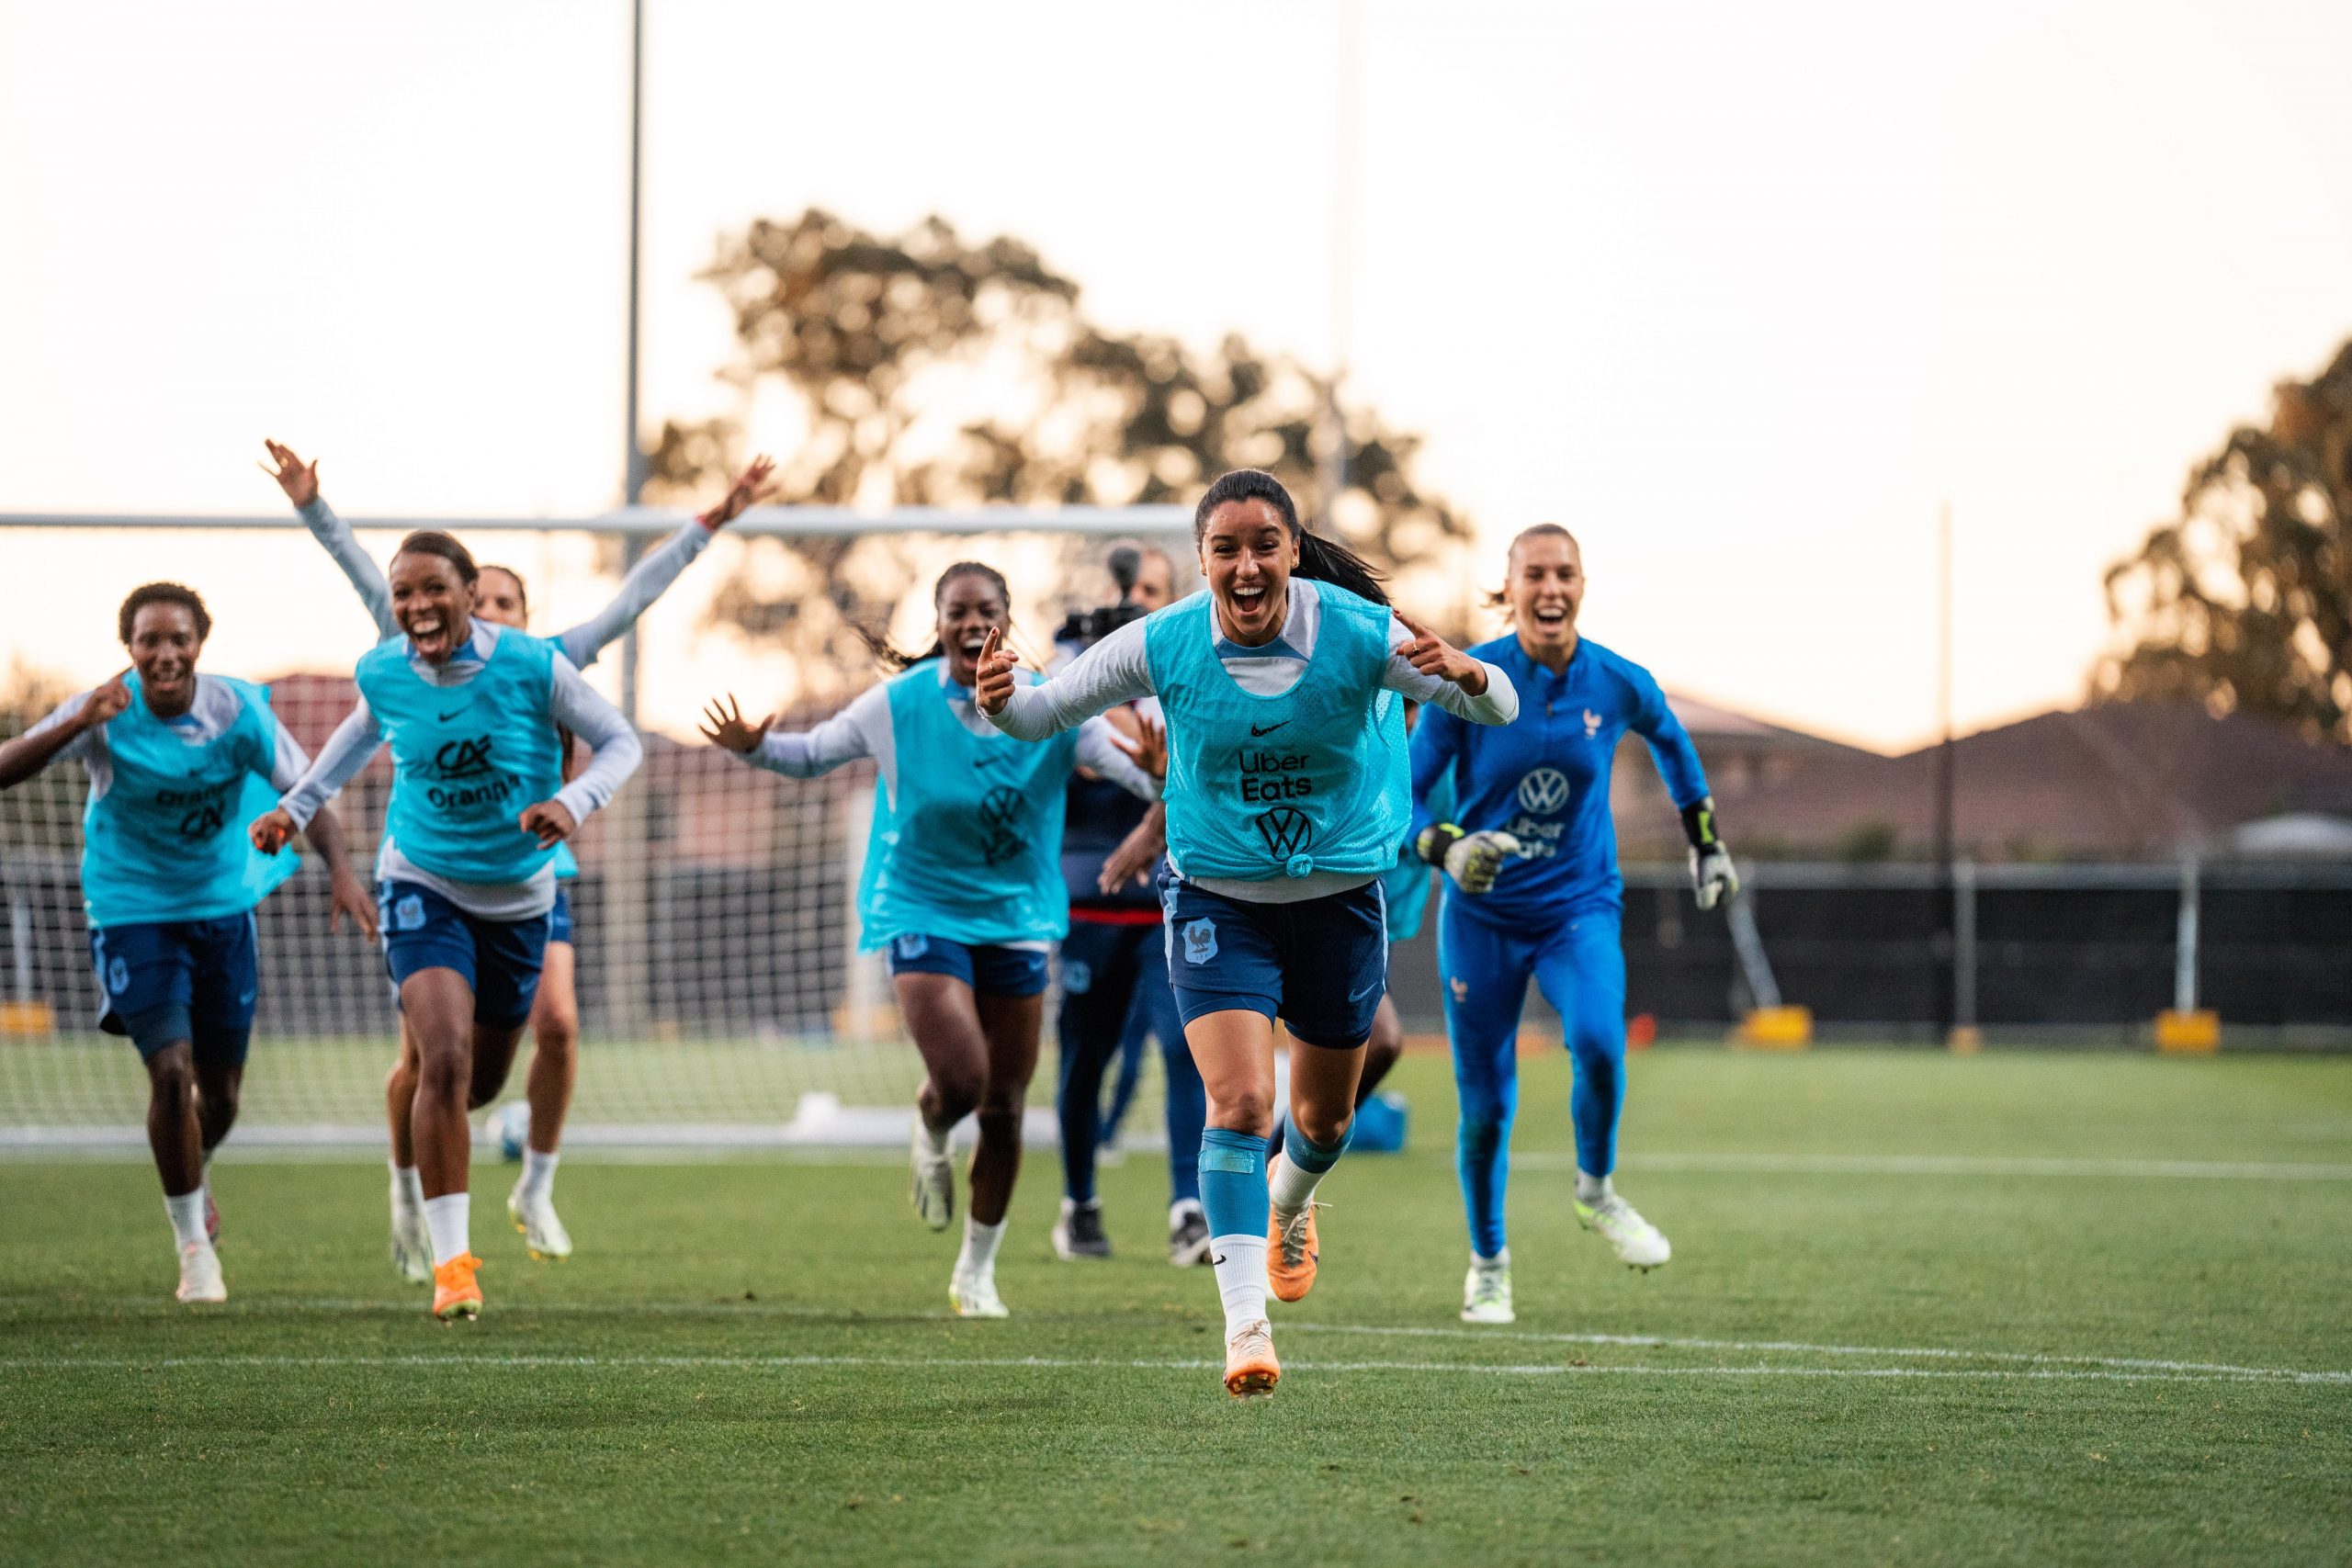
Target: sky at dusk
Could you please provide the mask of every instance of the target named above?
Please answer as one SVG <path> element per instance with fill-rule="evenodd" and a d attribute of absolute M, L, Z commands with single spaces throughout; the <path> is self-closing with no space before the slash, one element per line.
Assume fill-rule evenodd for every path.
<path fill-rule="evenodd" d="M 1496 577 L 1504 538 L 1538 519 L 1575 527 L 1591 575 L 1586 631 L 1698 697 L 1889 750 L 1922 740 L 1933 726 L 1936 513 L 1948 502 L 1957 521 L 1957 712 L 1965 728 L 2075 700 L 2107 633 L 2100 573 L 2176 504 L 2186 468 L 2352 333 L 2351 6 L 2313 3 L 1678 6 L 1362 4 L 1356 12 L 1359 137 L 1340 155 L 1340 5 L 776 6 L 649 0 L 643 405 L 646 420 L 736 411 L 727 313 L 695 275 L 723 231 L 817 205 L 883 231 L 936 211 L 969 236 L 1017 234 L 1082 285 L 1098 321 L 1211 343 L 1227 331 L 1349 370 L 1357 391 L 1426 441 L 1421 477 L 1476 517 Z M 592 515 L 619 499 L 628 10 L 626 5 L 0 4 L 0 510 L 264 513 L 282 503 L 252 462 L 266 434 L 324 456 L 329 494 L 349 513 Z M 0 653 L 85 683 L 117 668 L 111 606 L 136 580 L 183 574 L 215 602 L 213 667 L 249 674 L 347 666 L 366 634 L 328 566 L 287 546 L 194 536 L 64 539 L 0 529 Z M 690 630 L 723 558 L 698 570 L 649 649 L 648 721 L 675 733 L 713 685 L 774 686 L 756 650 Z M 588 547 L 570 537 L 508 551 L 550 581 L 548 626 L 602 599 Z M 754 440 L 786 441 L 790 425 L 764 402 L 750 410 Z"/>

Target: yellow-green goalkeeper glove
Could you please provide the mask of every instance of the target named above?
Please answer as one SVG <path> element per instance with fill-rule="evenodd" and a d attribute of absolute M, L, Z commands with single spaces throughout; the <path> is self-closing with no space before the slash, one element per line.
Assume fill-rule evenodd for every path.
<path fill-rule="evenodd" d="M 1730 854 L 1715 833 L 1713 803 L 1711 795 L 1682 810 L 1681 816 L 1690 843 L 1689 861 L 1698 907 L 1709 910 L 1736 895 L 1740 884 Z"/>
<path fill-rule="evenodd" d="M 1417 855 L 1426 863 L 1442 867 L 1448 877 L 1466 894 L 1479 895 L 1491 889 L 1504 866 L 1522 854 L 1521 845 L 1512 835 L 1489 829 L 1469 834 L 1452 823 L 1433 823 L 1418 836 L 1415 846 Z"/>

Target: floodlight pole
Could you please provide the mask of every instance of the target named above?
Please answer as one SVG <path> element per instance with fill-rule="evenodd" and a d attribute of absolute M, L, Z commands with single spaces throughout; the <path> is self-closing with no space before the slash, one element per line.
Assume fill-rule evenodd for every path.
<path fill-rule="evenodd" d="M 643 53 L 644 0 L 632 0 L 629 171 L 626 323 L 624 505 L 639 506 L 650 466 L 641 446 L 639 422 L 640 307 Z M 634 725 L 638 716 L 639 637 L 634 621 L 624 635 L 621 661 L 621 706 L 625 716 Z M 640 537 L 631 535 L 624 547 L 628 564 L 633 565 L 644 548 Z"/>
<path fill-rule="evenodd" d="M 650 966 L 651 882 L 650 779 L 640 777 L 616 798 L 605 827 L 608 840 L 601 925 L 604 941 L 606 1027 L 622 1037 L 643 1037 L 651 1024 Z M 631 0 L 628 223 L 626 317 L 624 505 L 639 506 L 649 467 L 640 439 L 639 418 L 644 0 Z M 633 728 L 639 712 L 640 638 L 634 621 L 622 638 L 619 706 Z M 643 536 L 633 533 L 625 537 L 624 562 L 632 567 L 644 552 Z"/>
<path fill-rule="evenodd" d="M 1319 489 L 1322 492 L 1321 519 L 1326 533 L 1336 534 L 1338 501 L 1347 484 L 1348 436 L 1340 397 L 1351 326 L 1352 253 L 1359 97 L 1360 16 L 1357 0 L 1340 0 L 1337 58 L 1332 274 L 1330 283 L 1330 366 L 1324 418 L 1326 425 Z"/>
<path fill-rule="evenodd" d="M 1938 656 L 1938 714 L 1940 740 L 1936 752 L 1934 818 L 1937 981 L 1936 1005 L 1939 1043 L 1948 1043 L 1959 1020 L 1960 958 L 1956 906 L 1958 890 L 1954 874 L 1955 838 L 1955 758 L 1952 690 L 1953 673 L 1952 512 L 1948 501 L 1939 508 L 1938 536 L 1939 633 Z"/>

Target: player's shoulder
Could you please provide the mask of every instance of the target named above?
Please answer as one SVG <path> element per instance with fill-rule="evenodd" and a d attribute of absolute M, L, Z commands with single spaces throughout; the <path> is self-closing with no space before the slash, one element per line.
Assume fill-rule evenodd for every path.
<path fill-rule="evenodd" d="M 1647 668 L 1605 646 L 1588 638 L 1580 642 L 1580 651 L 1591 660 L 1596 673 L 1640 696 L 1657 689 L 1658 683 Z"/>
<path fill-rule="evenodd" d="M 199 671 L 196 682 L 196 693 L 190 710 L 203 727 L 212 733 L 224 733 L 243 723 L 275 727 L 266 687 L 235 677 Z"/>

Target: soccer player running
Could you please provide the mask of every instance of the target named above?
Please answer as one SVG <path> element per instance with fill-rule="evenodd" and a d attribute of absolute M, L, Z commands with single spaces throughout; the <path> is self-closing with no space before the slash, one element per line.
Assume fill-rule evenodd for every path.
<path fill-rule="evenodd" d="M 178 1253 L 180 1302 L 225 1301 L 208 1166 L 235 1120 L 258 989 L 255 907 L 298 868 L 292 852 L 257 853 L 245 830 L 309 765 L 308 756 L 271 713 L 266 688 L 196 669 L 212 622 L 199 595 L 178 583 L 153 582 L 135 589 L 119 606 L 118 630 L 132 668 L 66 701 L 24 734 L 0 745 L 0 790 L 27 781 L 61 758 L 82 761 L 89 774 L 80 873 L 106 1032 L 130 1036 L 150 1076 L 147 1130 Z M 346 913 L 372 940 L 376 922 L 367 892 L 352 871 L 337 818 L 322 812 L 308 834 L 332 875 L 331 931 Z"/>
<path fill-rule="evenodd" d="M 573 1245 L 551 1201 L 560 1136 L 571 1102 L 578 1069 L 579 1015 L 574 929 L 567 886 L 580 870 L 569 843 L 558 846 L 552 925 L 529 1024 L 535 1046 L 525 1081 L 530 1118 L 521 1175 L 506 1201 L 509 1216 L 534 1258 L 567 1258 Z M 703 551 L 718 530 L 764 498 L 772 461 L 756 457 L 718 504 L 680 528 L 631 569 L 615 599 L 599 615 L 548 639 L 579 669 L 592 665 L 605 648 L 623 636 Z M 418 1071 L 416 1045 L 403 1023 L 401 1052 L 385 1086 L 391 1145 L 391 1258 L 396 1270 L 418 1284 L 431 1282 L 432 1263 L 410 1122 Z M 342 569 L 385 638 L 401 635 L 383 573 L 321 494 L 316 459 L 306 464 L 288 446 L 265 440 L 277 479 L 313 536 Z M 527 629 L 528 604 L 525 580 L 511 568 L 482 564 L 475 613 L 481 619 L 520 631 Z M 568 737 L 563 756 L 567 775 L 574 762 Z"/>
<path fill-rule="evenodd" d="M 489 1103 L 503 1086 L 539 981 L 557 893 L 555 852 L 590 813 L 606 804 L 641 761 L 642 745 L 623 716 L 591 688 L 555 642 L 517 633 L 475 615 L 482 576 L 467 549 L 445 533 L 420 531 L 403 538 L 388 571 L 391 606 L 403 635 L 377 645 L 356 666 L 359 701 L 304 775 L 252 829 L 255 847 L 271 851 L 367 766 L 379 745 L 390 745 L 395 773 L 378 863 L 379 917 L 387 962 L 419 1061 L 410 1115 L 435 1282 L 433 1311 L 441 1320 L 478 1316 L 483 1302 L 469 1246 L 469 1110 Z M 590 744 L 594 757 L 576 779 L 565 784 L 559 727 Z"/>
<path fill-rule="evenodd" d="M 1068 902 L 1059 864 L 1067 781 L 1080 765 L 1142 797 L 1156 798 L 1165 759 L 1155 731 L 1132 743 L 1100 720 L 1050 747 L 1023 747 L 997 733 L 973 708 L 972 686 L 980 656 L 1010 626 L 1010 590 L 997 570 L 973 561 L 949 566 L 935 584 L 936 642 L 927 653 L 911 659 L 869 637 L 878 657 L 899 672 L 808 732 L 775 731 L 774 716 L 750 724 L 732 697 L 710 705 L 703 734 L 755 766 L 797 778 L 812 778 L 860 758 L 873 758 L 877 771 L 872 824 L 857 895 L 862 952 L 885 949 L 899 1008 L 926 1068 L 910 1141 L 912 1207 L 933 1230 L 945 1230 L 955 1216 L 955 1181 L 948 1140 L 956 1122 L 977 1111 L 978 1135 L 969 1166 L 970 1194 L 962 1245 L 950 1277 L 950 1305 L 963 1317 L 1006 1317 L 993 1271 L 1021 1160 L 1021 1118 L 1038 1055 L 1049 946 L 1068 931 Z"/>
<path fill-rule="evenodd" d="M 1510 547 L 1508 584 L 1492 601 L 1508 608 L 1514 631 L 1470 651 L 1504 668 L 1521 691 L 1522 716 L 1506 729 L 1475 730 L 1442 712 L 1425 714 L 1411 747 L 1418 850 L 1447 875 L 1439 924 L 1439 962 L 1461 1106 L 1457 1155 L 1473 1250 L 1461 1316 L 1471 1323 L 1507 1324 L 1514 1319 L 1503 1214 L 1510 1135 L 1516 1107 L 1516 1035 L 1531 976 L 1562 1018 L 1575 1069 L 1571 1110 L 1577 1149 L 1576 1215 L 1632 1267 L 1648 1269 L 1669 1260 L 1668 1240 L 1611 1188 L 1616 1134 L 1623 1096 L 1625 969 L 1619 934 L 1623 898 L 1608 789 L 1614 750 L 1628 729 L 1645 738 L 1683 819 L 1699 906 L 1710 908 L 1736 891 L 1736 873 L 1714 829 L 1713 807 L 1696 750 L 1648 671 L 1579 636 L 1576 622 L 1586 585 L 1578 546 L 1565 528 L 1545 523 L 1522 531 Z M 1437 792 L 1450 784 L 1459 806 L 1449 812 Z"/>
<path fill-rule="evenodd" d="M 1058 953 L 1063 992 L 1058 1009 L 1057 1105 L 1065 1195 L 1050 1237 L 1057 1255 L 1065 1261 L 1112 1255 L 1096 1188 L 1098 1153 L 1117 1116 L 1102 1111 L 1102 1084 L 1107 1066 L 1145 1033 L 1158 1036 L 1164 1065 L 1170 1174 L 1168 1258 L 1174 1266 L 1193 1266 L 1206 1260 L 1209 1232 L 1201 1201 L 1197 1157 L 1204 1114 L 1204 1092 L 1169 983 L 1159 900 L 1146 874 L 1107 874 L 1107 867 L 1148 816 L 1159 808 L 1084 768 L 1070 777 L 1060 861 L 1070 906 L 1070 926 Z M 1134 551 L 1134 579 L 1122 602 L 1138 615 L 1159 609 L 1172 599 L 1173 563 L 1165 551 L 1155 548 Z M 1102 716 L 1132 739 L 1156 704 L 1115 706 Z M 1127 1069 L 1122 1065 L 1120 1088 L 1130 1092 Z"/>
<path fill-rule="evenodd" d="M 1007 734 L 1041 741 L 1115 704 L 1158 694 L 1168 720 L 1167 857 L 1160 876 L 1172 980 L 1209 1102 L 1200 1161 L 1215 1269 L 1227 1319 L 1226 1389 L 1238 1398 L 1270 1394 L 1279 1377 L 1264 1295 L 1295 1302 L 1312 1286 L 1319 1258 L 1313 1194 L 1346 1148 L 1365 1042 L 1385 986 L 1386 945 L 1379 877 L 1394 864 L 1407 821 L 1406 777 L 1380 707 L 1384 690 L 1440 706 L 1471 724 L 1508 724 L 1518 705 L 1510 678 L 1390 611 L 1376 574 L 1349 550 L 1304 530 L 1290 495 L 1272 475 L 1244 468 L 1220 477 L 1197 503 L 1193 530 L 1207 589 L 1113 634 L 1046 682 L 1020 686 L 1011 654 L 991 640 L 979 666 L 978 705 Z M 1284 1154 L 1270 1164 L 1277 1016 L 1295 1038 Z"/>

